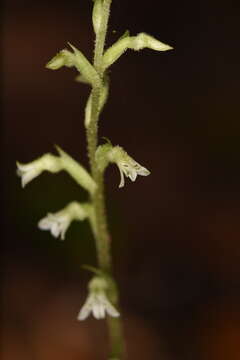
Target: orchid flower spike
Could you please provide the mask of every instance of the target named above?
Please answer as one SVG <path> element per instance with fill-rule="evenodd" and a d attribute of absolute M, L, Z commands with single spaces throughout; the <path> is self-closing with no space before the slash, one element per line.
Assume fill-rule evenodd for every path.
<path fill-rule="evenodd" d="M 51 234 L 56 238 L 60 236 L 60 239 L 63 240 L 65 239 L 65 234 L 70 225 L 73 220 L 77 220 L 81 221 L 85 219 L 89 216 L 89 212 L 91 205 L 87 203 L 81 204 L 76 202 L 72 202 L 65 207 L 65 208 L 60 211 L 56 213 L 48 213 L 47 216 L 40 220 L 38 224 L 39 229 L 44 230 L 50 230 Z"/>
<path fill-rule="evenodd" d="M 148 176 L 150 173 L 150 171 L 138 163 L 131 157 L 127 153 L 122 147 L 118 146 L 114 146 L 114 147 L 110 144 L 105 144 L 97 148 L 96 155 L 96 160 L 101 171 L 103 171 L 109 163 L 114 163 L 118 166 L 120 173 L 120 181 L 119 188 L 123 187 L 125 183 L 124 179 L 124 175 L 129 178 L 134 182 L 138 175 L 144 176 Z"/>
<path fill-rule="evenodd" d="M 89 289 L 89 294 L 77 317 L 78 320 L 85 320 L 89 316 L 91 312 L 96 319 L 101 319 L 105 318 L 106 314 L 107 314 L 113 317 L 119 317 L 120 315 L 118 311 L 115 308 L 110 302 L 107 297 L 106 293 L 108 286 L 107 281 L 103 277 L 95 276 L 89 283 L 88 287 Z"/>

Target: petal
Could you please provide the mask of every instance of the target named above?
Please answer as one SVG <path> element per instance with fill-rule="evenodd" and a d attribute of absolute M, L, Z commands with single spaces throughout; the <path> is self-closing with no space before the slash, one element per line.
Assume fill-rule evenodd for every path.
<path fill-rule="evenodd" d="M 106 311 L 108 314 L 109 315 L 113 317 L 119 317 L 120 315 L 119 313 L 115 308 L 110 302 L 106 296 L 105 294 L 101 294 L 101 301 L 104 306 Z"/>
<path fill-rule="evenodd" d="M 38 228 L 42 230 L 49 230 L 51 227 L 51 223 L 46 216 L 45 218 L 41 219 L 38 223 Z"/>
<path fill-rule="evenodd" d="M 32 170 L 34 169 L 35 165 L 31 164 L 33 163 L 23 164 L 18 162 L 16 163 L 17 165 L 17 172 L 21 173 L 21 174 Z"/>
<path fill-rule="evenodd" d="M 36 177 L 39 175 L 39 171 L 33 170 L 27 172 L 26 173 L 22 173 L 22 177 L 21 181 L 22 185 L 23 188 Z"/>
<path fill-rule="evenodd" d="M 109 302 L 108 305 L 106 307 L 106 311 L 108 314 L 109 315 L 113 317 L 119 317 L 120 315 L 120 314 Z"/>
<path fill-rule="evenodd" d="M 53 222 L 55 223 L 52 223 L 51 230 L 50 228 L 51 233 L 54 237 L 58 237 L 60 233 L 60 227 L 58 223 L 57 222 Z"/>
<path fill-rule="evenodd" d="M 143 176 L 148 176 L 150 173 L 150 171 L 144 167 L 140 166 L 141 167 L 137 170 L 137 174 Z"/>
<path fill-rule="evenodd" d="M 124 179 L 124 175 L 121 169 L 119 167 L 120 175 L 120 181 L 119 188 L 122 188 L 123 187 L 125 183 Z"/>
<path fill-rule="evenodd" d="M 86 303 L 85 304 L 80 311 L 77 317 L 78 320 L 82 321 L 86 319 L 89 315 L 91 311 L 91 307 L 87 305 L 89 304 Z"/>
<path fill-rule="evenodd" d="M 101 319 L 105 318 L 105 308 L 104 304 L 100 303 L 102 304 L 99 303 L 99 307 L 98 311 L 99 309 L 98 316 L 99 314 L 99 319 Z"/>
<path fill-rule="evenodd" d="M 68 228 L 66 228 L 62 230 L 61 233 L 60 239 L 63 240 L 65 240 L 65 236 L 67 229 Z"/>
<path fill-rule="evenodd" d="M 129 172 L 129 178 L 132 179 L 130 180 L 134 182 L 135 181 L 137 176 L 137 173 L 134 169 Z"/>
<path fill-rule="evenodd" d="M 77 317 L 78 320 L 85 320 L 89 315 L 92 310 L 94 299 L 92 295 L 89 295 L 86 300 L 79 313 Z"/>
<path fill-rule="evenodd" d="M 96 319 L 100 319 L 101 317 L 101 303 L 100 305 L 97 301 L 96 304 L 95 302 L 92 308 L 93 315 Z"/>

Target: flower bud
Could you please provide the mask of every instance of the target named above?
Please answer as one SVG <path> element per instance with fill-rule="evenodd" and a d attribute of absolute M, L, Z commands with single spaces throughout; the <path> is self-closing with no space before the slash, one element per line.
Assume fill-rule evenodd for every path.
<path fill-rule="evenodd" d="M 172 47 L 159 41 L 153 37 L 145 33 L 141 33 L 136 36 L 126 36 L 122 37 L 105 52 L 103 58 L 103 68 L 106 69 L 116 61 L 127 49 L 131 49 L 137 51 L 142 49 L 147 48 L 158 51 L 166 51 L 172 49 Z"/>
<path fill-rule="evenodd" d="M 157 51 L 165 51 L 173 49 L 172 47 L 164 43 L 145 33 L 141 33 L 134 37 L 133 37 L 130 48 L 137 51 L 142 49 L 147 48 Z"/>
<path fill-rule="evenodd" d="M 100 83 L 100 79 L 96 71 L 93 66 L 83 54 L 82 52 L 75 47 L 69 43 L 69 46 L 73 49 L 73 53 L 65 49 L 61 51 L 48 62 L 46 66 L 47 68 L 52 70 L 56 70 L 62 67 L 62 66 L 71 67 L 76 67 L 76 68 L 82 75 L 82 76 L 85 80 L 85 82 L 89 83 L 93 86 Z"/>
<path fill-rule="evenodd" d="M 74 65 L 74 55 L 69 51 L 65 49 L 63 50 L 62 50 L 47 63 L 46 68 L 53 70 L 56 70 L 64 66 L 69 67 L 75 66 Z"/>

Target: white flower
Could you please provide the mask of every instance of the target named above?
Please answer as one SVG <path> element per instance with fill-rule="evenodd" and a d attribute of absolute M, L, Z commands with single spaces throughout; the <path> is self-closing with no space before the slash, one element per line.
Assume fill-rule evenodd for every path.
<path fill-rule="evenodd" d="M 17 175 L 22 178 L 22 187 L 23 187 L 36 177 L 42 173 L 43 171 L 47 171 L 52 173 L 56 173 L 62 170 L 64 170 L 80 185 L 85 189 L 91 193 L 95 192 L 97 186 L 95 182 L 85 168 L 64 151 L 60 147 L 56 146 L 57 151 L 58 151 L 60 156 L 55 156 L 49 153 L 45 154 L 39 158 L 27 164 L 22 164 L 17 161 Z"/>
<path fill-rule="evenodd" d="M 40 175 L 41 171 L 41 169 L 36 167 L 35 165 L 31 163 L 29 164 L 23 164 L 17 163 L 17 175 L 21 177 L 21 179 L 22 187 L 23 187 L 32 180 L 39 175 Z"/>
<path fill-rule="evenodd" d="M 65 234 L 71 222 L 71 218 L 68 214 L 64 214 L 60 212 L 54 214 L 50 213 L 44 218 L 39 221 L 38 226 L 41 230 L 50 230 L 52 235 L 57 238 L 60 234 L 61 236 L 61 240 L 65 240 Z"/>
<path fill-rule="evenodd" d="M 73 220 L 83 220 L 87 217 L 89 212 L 90 206 L 89 204 L 80 204 L 76 202 L 72 202 L 59 212 L 55 213 L 50 213 L 44 218 L 39 221 L 38 226 L 41 230 L 50 230 L 51 234 L 56 238 L 60 236 L 61 240 L 65 240 L 65 234 L 68 228 Z"/>
<path fill-rule="evenodd" d="M 115 162 L 117 165 L 119 169 L 120 173 L 120 181 L 119 188 L 123 187 L 125 183 L 124 180 L 124 175 L 129 178 L 134 182 L 138 176 L 136 175 L 147 176 L 150 174 L 150 171 L 138 163 L 132 158 L 119 146 L 116 146 L 112 148 L 112 149 L 108 154 L 108 155 L 110 162 Z"/>
<path fill-rule="evenodd" d="M 89 294 L 85 302 L 78 315 L 77 320 L 85 320 L 89 316 L 91 312 L 96 319 L 101 319 L 105 318 L 106 314 L 107 314 L 113 317 L 117 317 L 120 316 L 119 312 L 115 308 L 110 302 L 107 297 L 105 292 L 107 287 L 107 283 L 103 278 L 99 277 L 94 277 L 89 284 Z"/>
<path fill-rule="evenodd" d="M 61 170 L 62 166 L 58 157 L 55 156 L 50 154 L 46 154 L 41 157 L 27 164 L 22 164 L 18 162 L 17 163 L 17 175 L 21 177 L 22 187 L 23 187 L 46 170 L 53 173 L 57 172 Z"/>

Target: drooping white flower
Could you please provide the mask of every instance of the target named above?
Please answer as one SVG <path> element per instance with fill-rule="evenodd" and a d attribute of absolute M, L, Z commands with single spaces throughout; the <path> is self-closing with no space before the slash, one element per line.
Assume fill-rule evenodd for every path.
<path fill-rule="evenodd" d="M 96 319 L 102 319 L 106 317 L 106 314 L 113 317 L 117 317 L 120 316 L 119 312 L 115 308 L 110 302 L 107 297 L 106 292 L 107 288 L 107 284 L 106 280 L 100 277 L 96 276 L 89 283 L 89 294 L 77 317 L 78 320 L 85 320 L 89 316 L 91 312 Z"/>
<path fill-rule="evenodd" d="M 62 165 L 59 158 L 53 155 L 49 154 L 46 154 L 41 157 L 27 164 L 22 164 L 18 162 L 17 163 L 17 175 L 21 177 L 22 187 L 23 187 L 35 178 L 41 174 L 44 170 L 54 173 L 59 171 L 62 169 Z"/>
<path fill-rule="evenodd" d="M 17 175 L 21 177 L 22 183 L 22 187 L 25 187 L 25 185 L 38 176 L 44 171 L 47 171 L 52 173 L 56 173 L 62 170 L 64 170 L 80 185 L 85 189 L 91 193 L 94 193 L 97 187 L 96 183 L 86 169 L 58 146 L 55 146 L 60 156 L 56 156 L 49 153 L 45 154 L 39 158 L 29 163 L 24 164 L 17 162 Z"/>
<path fill-rule="evenodd" d="M 51 234 L 56 238 L 60 236 L 60 239 L 63 240 L 65 239 L 65 235 L 68 228 L 73 220 L 83 220 L 88 217 L 90 204 L 81 204 L 76 202 L 72 202 L 59 212 L 55 213 L 48 213 L 46 217 L 45 217 L 39 221 L 38 226 L 41 230 L 50 230 Z"/>
<path fill-rule="evenodd" d="M 108 152 L 108 157 L 110 162 L 114 162 L 118 166 L 120 173 L 120 181 L 119 188 L 123 187 L 125 183 L 124 179 L 124 175 L 129 178 L 134 182 L 138 176 L 136 175 L 147 176 L 150 174 L 150 171 L 138 163 L 123 150 L 124 149 L 119 146 L 114 146 L 112 150 Z"/>

